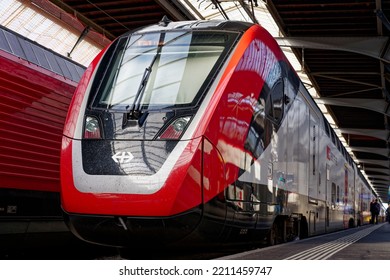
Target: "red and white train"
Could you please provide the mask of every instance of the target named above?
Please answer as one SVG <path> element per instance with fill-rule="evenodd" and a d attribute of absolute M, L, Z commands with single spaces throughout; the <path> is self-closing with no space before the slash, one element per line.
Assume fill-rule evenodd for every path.
<path fill-rule="evenodd" d="M 67 222 L 72 232 L 82 239 L 94 243 L 123 247 L 170 245 L 214 245 L 268 242 L 272 244 L 338 230 L 369 223 L 369 204 L 374 195 L 368 184 L 303 85 L 272 36 L 260 25 L 231 21 L 208 21 L 178 22 L 162 21 L 156 25 L 146 27 L 121 36 L 97 56 L 86 71 L 73 97 L 63 133 L 61 160 L 61 199 Z"/>

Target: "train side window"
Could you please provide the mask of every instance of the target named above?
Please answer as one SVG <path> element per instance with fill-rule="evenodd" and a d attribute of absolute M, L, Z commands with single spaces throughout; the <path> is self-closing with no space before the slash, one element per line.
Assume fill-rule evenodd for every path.
<path fill-rule="evenodd" d="M 331 136 L 333 144 L 337 145 L 336 144 L 336 137 L 334 131 L 333 133 L 333 129 L 331 132 Z"/>
<path fill-rule="evenodd" d="M 341 144 L 338 138 L 337 139 L 336 141 L 338 150 L 341 152 Z"/>
<path fill-rule="evenodd" d="M 343 148 L 346 160 L 349 162 L 349 155 L 345 147 L 343 145 Z"/>
<path fill-rule="evenodd" d="M 342 153 L 345 159 L 348 161 L 346 151 L 344 147 L 345 146 L 341 146 L 342 150 Z"/>
<path fill-rule="evenodd" d="M 275 82 L 271 90 L 270 98 L 271 104 L 271 109 L 269 113 L 272 118 L 276 123 L 280 122 L 283 116 L 284 110 L 284 90 L 283 81 L 284 80 L 280 79 L 279 80 Z"/>
<path fill-rule="evenodd" d="M 328 137 L 330 136 L 330 129 L 328 124 L 324 116 L 324 121 L 325 131 Z"/>

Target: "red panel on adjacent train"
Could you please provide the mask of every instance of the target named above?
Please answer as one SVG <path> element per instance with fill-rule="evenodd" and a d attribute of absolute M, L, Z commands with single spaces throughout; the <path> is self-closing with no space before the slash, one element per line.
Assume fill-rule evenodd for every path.
<path fill-rule="evenodd" d="M 60 187 L 59 170 L 59 163 L 61 143 L 61 135 L 69 104 L 75 88 L 76 83 L 12 55 L 0 50 L 0 171 L 0 188 L 10 188 L 30 190 L 58 192 Z"/>

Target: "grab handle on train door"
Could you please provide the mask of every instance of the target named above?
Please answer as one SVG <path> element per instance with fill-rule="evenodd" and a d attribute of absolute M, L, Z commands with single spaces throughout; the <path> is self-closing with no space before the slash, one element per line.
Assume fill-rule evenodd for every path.
<path fill-rule="evenodd" d="M 315 175 L 316 165 L 315 158 L 317 157 L 315 156 L 316 150 L 316 127 L 317 126 L 313 125 L 313 152 L 313 175 Z"/>
<path fill-rule="evenodd" d="M 313 154 L 313 175 L 315 175 L 315 168 L 316 170 L 315 165 L 315 154 Z"/>

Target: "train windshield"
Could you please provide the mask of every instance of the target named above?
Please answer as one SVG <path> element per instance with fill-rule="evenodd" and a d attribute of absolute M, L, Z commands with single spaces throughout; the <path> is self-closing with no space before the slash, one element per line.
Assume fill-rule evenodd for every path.
<path fill-rule="evenodd" d="M 176 31 L 174 32 L 162 32 L 139 34 L 135 34 L 119 39 L 108 51 L 106 57 L 107 63 L 101 63 L 97 75 L 100 81 L 93 103 L 93 107 L 98 108 L 124 110 L 163 108 L 170 107 L 184 107 L 196 105 L 200 97 L 207 87 L 216 71 L 237 37 L 238 33 L 195 31 Z"/>

